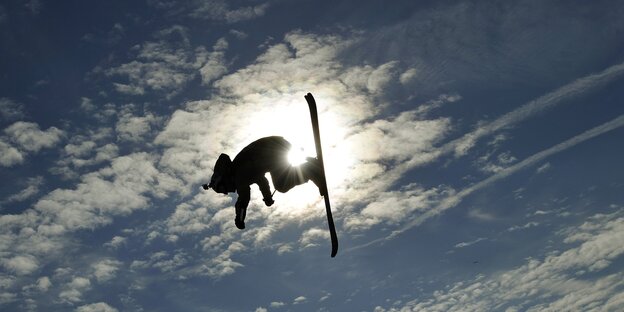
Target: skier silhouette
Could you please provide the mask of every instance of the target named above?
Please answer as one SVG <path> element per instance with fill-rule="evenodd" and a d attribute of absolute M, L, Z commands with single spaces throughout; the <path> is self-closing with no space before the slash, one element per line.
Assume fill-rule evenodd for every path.
<path fill-rule="evenodd" d="M 271 206 L 274 202 L 268 181 L 264 175 L 269 171 L 274 186 L 277 191 L 284 193 L 296 186 L 312 180 L 323 196 L 320 186 L 322 182 L 322 169 L 319 162 L 316 158 L 307 158 L 306 162 L 298 166 L 292 166 L 288 160 L 288 153 L 291 147 L 290 143 L 282 137 L 276 136 L 271 136 L 256 140 L 241 150 L 232 162 L 227 154 L 221 154 L 215 165 L 210 183 L 202 185 L 205 190 L 212 188 L 215 192 L 225 194 L 235 191 L 239 195 L 235 205 L 236 218 L 235 223 L 237 228 L 244 229 L 246 212 L 250 197 L 250 184 L 257 184 L 263 196 L 263 200 L 266 206 Z"/>

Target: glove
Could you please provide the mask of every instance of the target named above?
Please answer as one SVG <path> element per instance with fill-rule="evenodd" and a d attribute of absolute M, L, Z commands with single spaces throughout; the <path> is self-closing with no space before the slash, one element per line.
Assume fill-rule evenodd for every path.
<path fill-rule="evenodd" d="M 268 197 L 270 198 L 264 198 L 263 200 L 266 206 L 271 206 L 274 202 L 275 201 L 271 198 L 273 197 Z"/>

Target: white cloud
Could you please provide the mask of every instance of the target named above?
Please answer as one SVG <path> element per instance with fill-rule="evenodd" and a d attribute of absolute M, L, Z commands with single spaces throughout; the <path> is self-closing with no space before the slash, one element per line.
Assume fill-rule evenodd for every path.
<path fill-rule="evenodd" d="M 80 106 L 81 109 L 86 112 L 92 112 L 96 110 L 97 108 L 97 107 L 90 98 L 86 97 L 81 97 Z"/>
<path fill-rule="evenodd" d="M 188 263 L 188 256 L 183 252 L 179 252 L 170 257 L 166 253 L 162 255 L 156 254 L 158 257 L 152 259 L 151 266 L 158 269 L 162 272 L 171 272 L 179 268 L 180 268 Z"/>
<path fill-rule="evenodd" d="M 419 105 L 415 111 L 415 114 L 419 116 L 427 116 L 431 112 L 443 106 L 444 104 L 458 102 L 463 98 L 459 94 L 453 93 L 451 94 L 441 94 L 436 99 L 430 100 L 423 104 Z"/>
<path fill-rule="evenodd" d="M 262 307 L 257 307 L 259 308 L 256 308 L 255 312 L 265 312 L 269 311 L 267 309 Z"/>
<path fill-rule="evenodd" d="M 55 127 L 51 127 L 44 131 L 40 130 L 39 125 L 31 122 L 24 122 L 20 121 L 13 124 L 4 130 L 5 133 L 9 138 L 13 142 L 20 148 L 29 152 L 37 152 L 44 148 L 49 148 L 55 146 L 62 139 L 64 132 Z"/>
<path fill-rule="evenodd" d="M 243 264 L 236 262 L 232 260 L 232 256 L 236 253 L 238 253 L 246 249 L 244 245 L 238 242 L 233 242 L 228 246 L 226 250 L 221 253 L 214 258 L 208 259 L 198 268 L 196 270 L 197 273 L 208 276 L 215 279 L 219 279 L 225 276 L 233 274 L 237 268 L 245 266 Z"/>
<path fill-rule="evenodd" d="M 8 258 L 1 259 L 1 264 L 7 271 L 12 272 L 18 275 L 29 275 L 33 273 L 39 269 L 40 265 L 36 258 L 30 255 L 19 255 Z"/>
<path fill-rule="evenodd" d="M 50 277 L 45 276 L 38 279 L 37 282 L 36 286 L 39 291 L 43 292 L 47 292 L 53 284 L 51 282 L 49 278 Z"/>
<path fill-rule="evenodd" d="M 348 216 L 345 220 L 345 227 L 350 230 L 363 230 L 382 222 L 390 224 L 402 224 L 408 216 L 418 215 L 434 206 L 446 197 L 453 193 L 452 189 L 445 187 L 436 187 L 426 190 L 420 186 L 411 184 L 404 187 L 400 190 L 396 191 L 389 191 L 375 194 L 375 200 L 369 204 L 359 213 L 352 216 Z"/>
<path fill-rule="evenodd" d="M 93 270 L 94 270 L 93 275 L 96 279 L 100 283 L 108 281 L 114 278 L 122 263 L 119 261 L 111 259 L 106 259 L 99 261 L 92 266 Z"/>
<path fill-rule="evenodd" d="M 59 293 L 59 298 L 64 302 L 72 303 L 81 302 L 82 300 L 83 293 L 91 289 L 91 283 L 88 278 L 80 277 L 74 277 L 70 282 L 64 285 L 63 290 Z"/>
<path fill-rule="evenodd" d="M 275 308 L 277 308 L 285 306 L 285 303 L 280 301 L 276 301 L 278 302 L 272 302 L 270 303 L 270 307 Z"/>
<path fill-rule="evenodd" d="M 293 304 L 301 304 L 307 301 L 307 298 L 304 296 L 298 296 L 300 297 L 296 297 L 293 301 Z"/>
<path fill-rule="evenodd" d="M 279 246 L 277 250 L 277 254 L 280 255 L 281 255 L 292 252 L 293 250 L 293 246 L 292 248 L 291 244 L 284 244 L 280 246 Z"/>
<path fill-rule="evenodd" d="M 536 171 L 537 173 L 541 173 L 545 172 L 551 168 L 551 166 L 550 162 L 548 162 L 543 165 L 537 168 Z"/>
<path fill-rule="evenodd" d="M 93 141 L 83 141 L 76 144 L 67 144 L 64 148 L 64 150 L 66 154 L 71 156 L 82 157 L 86 156 L 91 153 L 94 148 L 96 147 L 96 143 Z"/>
<path fill-rule="evenodd" d="M 88 228 L 92 229 L 111 222 L 114 215 L 126 215 L 138 209 L 147 209 L 149 201 L 148 194 L 160 198 L 165 197 L 169 192 L 180 189 L 179 181 L 169 175 L 159 172 L 154 163 L 154 157 L 144 153 L 136 153 L 114 159 L 111 166 L 83 176 L 81 183 L 74 189 L 57 189 L 42 198 L 35 204 L 35 208 L 55 223 L 61 225 L 68 230 L 72 230 Z"/>
<path fill-rule="evenodd" d="M 332 294 L 330 293 L 325 293 L 319 300 L 319 302 L 322 302 L 330 298 Z"/>
<path fill-rule="evenodd" d="M 455 140 L 449 142 L 427 154 L 417 154 L 406 161 L 386 172 L 387 176 L 396 178 L 406 171 L 426 164 L 448 153 L 454 153 L 456 157 L 465 155 L 476 143 L 481 138 L 485 136 L 494 134 L 502 129 L 514 126 L 526 119 L 561 104 L 570 103 L 574 101 L 565 101 L 572 99 L 606 84 L 616 79 L 624 73 L 624 63 L 614 65 L 606 69 L 601 72 L 583 77 L 576 80 L 527 103 L 512 111 L 488 123 L 483 123 L 476 129 Z M 360 85 L 363 83 L 359 82 L 354 85 Z M 351 75 L 355 78 L 359 75 Z"/>
<path fill-rule="evenodd" d="M 242 31 L 234 29 L 232 29 L 228 32 L 235 37 L 240 40 L 246 39 L 248 36 L 248 34 Z"/>
<path fill-rule="evenodd" d="M 194 209 L 191 205 L 183 203 L 177 206 L 175 211 L 167 220 L 168 231 L 172 233 L 188 234 L 189 233 L 197 233 L 206 230 L 209 226 L 212 217 L 207 208 L 203 207 Z"/>
<path fill-rule="evenodd" d="M 561 239 L 569 245 L 561 251 L 554 251 L 542 259 L 529 259 L 524 265 L 508 270 L 487 275 L 481 275 L 470 281 L 461 281 L 434 292 L 429 298 L 419 298 L 407 303 L 400 309 L 391 308 L 386 311 L 433 311 L 442 310 L 446 311 L 487 310 L 495 307 L 499 310 L 548 311 L 559 311 L 563 310 L 578 311 L 594 310 L 599 311 L 610 311 L 622 301 L 621 289 L 624 285 L 624 275 L 620 272 L 603 271 L 610 266 L 612 261 L 624 254 L 624 245 L 620 243 L 624 238 L 624 218 L 620 211 L 609 214 L 598 214 L 590 218 L 580 226 L 573 226 L 562 232 L 566 236 Z"/>
<path fill-rule="evenodd" d="M 127 240 L 127 238 L 119 236 L 114 236 L 110 241 L 104 244 L 104 246 L 112 248 L 112 249 L 116 249 L 125 244 L 126 244 Z"/>
<path fill-rule="evenodd" d="M 520 226 L 513 226 L 507 229 L 507 231 L 511 232 L 515 231 L 522 230 L 534 227 L 539 226 L 539 223 L 534 221 L 532 221 Z"/>
<path fill-rule="evenodd" d="M 227 1 L 221 0 L 203 0 L 198 2 L 197 2 L 190 15 L 195 18 L 216 20 L 217 21 L 225 21 L 228 23 L 235 23 L 256 18 L 264 15 L 269 5 L 268 3 L 259 4 L 254 6 L 246 6 L 232 9 Z"/>
<path fill-rule="evenodd" d="M 475 244 L 482 241 L 486 240 L 486 238 L 477 238 L 477 239 L 470 241 L 466 242 L 462 242 L 455 245 L 454 248 L 464 248 Z"/>
<path fill-rule="evenodd" d="M 327 229 L 311 228 L 304 232 L 299 240 L 300 245 L 304 248 L 312 247 L 318 245 L 318 242 L 327 242 L 329 239 L 329 233 Z"/>
<path fill-rule="evenodd" d="M 222 38 L 214 45 L 214 51 L 207 54 L 206 60 L 203 66 L 199 70 L 204 85 L 210 85 L 211 83 L 227 73 L 227 64 L 225 58 L 225 50 L 227 47 L 227 41 Z"/>
<path fill-rule="evenodd" d="M 39 193 L 41 187 L 44 181 L 43 177 L 39 176 L 38 177 L 30 178 L 26 179 L 27 187 L 19 192 L 8 197 L 3 201 L 1 203 L 21 202 L 30 198 L 34 196 Z"/>
<path fill-rule="evenodd" d="M 406 85 L 407 84 L 414 79 L 417 75 L 417 70 L 414 68 L 410 68 L 401 74 L 399 79 L 401 83 L 402 84 Z"/>
<path fill-rule="evenodd" d="M 395 231 L 388 237 L 376 240 L 355 248 L 369 245 L 383 240 L 390 239 L 411 228 L 446 210 L 456 206 L 464 198 L 476 191 L 488 186 L 517 172 L 530 166 L 532 166 L 550 156 L 568 149 L 578 144 L 602 134 L 624 126 L 624 114 L 610 121 L 586 131 L 578 135 L 535 154 L 513 165 L 502 170 L 486 179 L 474 184 L 469 187 L 457 192 L 446 198 L 433 208 L 418 216 L 399 229 Z"/>
<path fill-rule="evenodd" d="M 115 127 L 119 139 L 123 141 L 140 142 L 145 141 L 145 136 L 151 133 L 154 127 L 160 123 L 161 119 L 151 113 L 147 112 L 142 116 L 138 116 L 133 113 L 136 107 L 129 105 L 122 110 L 119 115 L 119 118 Z"/>
<path fill-rule="evenodd" d="M 517 161 L 517 158 L 512 155 L 509 151 L 498 154 L 495 158 L 492 157 L 494 153 L 489 153 L 485 155 L 478 158 L 476 164 L 480 171 L 488 173 L 496 173 L 501 171 L 508 167 L 513 163 Z"/>
<path fill-rule="evenodd" d="M 0 165 L 5 167 L 9 167 L 17 164 L 21 164 L 24 160 L 24 155 L 16 148 L 2 141 L 0 137 Z"/>
<path fill-rule="evenodd" d="M 7 121 L 11 121 L 19 119 L 25 116 L 24 109 L 23 105 L 15 102 L 8 98 L 0 98 L 0 116 L 3 120 Z"/>
<path fill-rule="evenodd" d="M 60 175 L 65 178 L 77 178 L 82 171 L 88 167 L 98 165 L 110 161 L 119 155 L 119 147 L 113 143 L 108 143 L 113 137 L 113 129 L 104 127 L 84 131 L 84 134 L 74 134 L 70 140 L 70 143 L 65 146 L 63 150 L 62 155 L 56 162 L 55 166 L 50 169 L 52 173 Z"/>
<path fill-rule="evenodd" d="M 118 312 L 117 308 L 112 307 L 106 303 L 102 302 L 98 302 L 98 303 L 83 305 L 75 309 L 75 312 Z"/>
<path fill-rule="evenodd" d="M 181 26 L 174 26 L 155 33 L 159 40 L 155 42 L 146 42 L 135 47 L 138 51 L 136 60 L 103 71 L 107 76 L 120 77 L 125 77 L 127 81 L 120 81 L 112 83 L 118 92 L 133 95 L 144 95 L 148 90 L 163 92 L 169 97 L 179 93 L 197 74 L 201 75 L 203 84 L 209 84 L 227 72 L 227 62 L 224 55 L 229 43 L 223 37 L 214 44 L 212 53 L 207 51 L 202 45 L 192 51 L 186 28 Z"/>
<path fill-rule="evenodd" d="M 497 218 L 494 214 L 486 212 L 482 210 L 478 209 L 472 209 L 468 212 L 468 216 L 477 220 L 489 222 L 497 220 Z"/>
<path fill-rule="evenodd" d="M 120 67 L 114 70 L 108 72 L 109 75 L 119 74 L 120 75 L 127 75 L 131 77 L 132 81 L 138 84 L 133 85 L 115 82 L 114 81 L 113 85 L 116 91 L 122 93 L 130 95 L 141 95 L 145 94 L 145 90 L 143 86 L 137 85 L 140 83 L 140 79 L 138 69 L 134 71 L 135 73 L 131 76 L 131 71 L 128 67 L 133 65 L 127 65 L 124 67 Z M 138 63 L 135 65 L 138 67 Z"/>
<path fill-rule="evenodd" d="M 394 119 L 388 120 L 378 120 L 370 124 L 366 124 L 362 126 L 360 131 L 348 138 L 349 142 L 354 145 L 360 147 L 354 150 L 356 158 L 365 161 L 391 160 L 398 161 L 402 161 L 423 153 L 428 152 L 434 149 L 434 143 L 441 139 L 448 130 L 450 126 L 450 120 L 446 118 L 434 120 L 419 120 L 416 111 L 408 111 L 402 113 Z"/>
<path fill-rule="evenodd" d="M 0 292 L 0 304 L 4 304 L 13 302 L 17 300 L 17 296 L 15 293 L 5 292 Z"/>
<path fill-rule="evenodd" d="M 479 138 L 496 132 L 504 128 L 510 127 L 532 116 L 543 112 L 557 105 L 569 103 L 575 103 L 571 99 L 604 85 L 616 79 L 624 73 L 624 62 L 610 67 L 597 74 L 593 74 L 577 79 L 572 82 L 535 99 L 492 121 L 481 126 L 474 131 L 465 135 L 461 138 L 449 143 L 453 145 L 456 156 L 461 156 L 466 154 Z"/>
<path fill-rule="evenodd" d="M 181 26 L 175 26 L 156 32 L 157 42 L 146 42 L 136 47 L 138 51 L 137 59 L 103 71 L 108 76 L 124 76 L 128 82 L 114 82 L 113 84 L 117 91 L 131 95 L 142 95 L 148 90 L 159 91 L 171 96 L 181 92 L 184 86 L 195 77 L 196 71 L 204 64 L 200 61 L 205 58 L 205 48 L 200 47 L 194 52 L 189 49 L 188 30 Z"/>

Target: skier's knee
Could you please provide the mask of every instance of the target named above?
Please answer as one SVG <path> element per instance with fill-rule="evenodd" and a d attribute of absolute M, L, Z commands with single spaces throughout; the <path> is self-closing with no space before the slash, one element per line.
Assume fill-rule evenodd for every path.
<path fill-rule="evenodd" d="M 274 186 L 277 191 L 281 193 L 285 193 L 291 189 L 293 187 L 291 186 L 289 187 L 288 185 L 284 184 L 276 184 Z"/>

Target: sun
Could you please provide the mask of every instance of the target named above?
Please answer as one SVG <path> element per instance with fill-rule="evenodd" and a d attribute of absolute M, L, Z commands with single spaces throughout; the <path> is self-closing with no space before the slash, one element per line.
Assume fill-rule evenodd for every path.
<path fill-rule="evenodd" d="M 311 156 L 312 155 L 308 152 L 302 147 L 296 148 L 298 147 L 291 147 L 291 148 L 288 154 L 288 160 L 290 164 L 294 166 L 298 166 L 306 162 L 306 158 Z"/>
<path fill-rule="evenodd" d="M 287 160 L 295 167 L 305 162 L 307 157 L 316 157 L 316 152 L 309 111 L 303 92 L 295 94 L 264 95 L 254 99 L 254 111 L 249 114 L 249 119 L 241 129 L 238 136 L 245 141 L 241 147 L 259 138 L 267 136 L 282 136 L 292 144 Z M 319 109 L 319 121 L 325 168 L 330 196 L 344 181 L 348 180 L 349 170 L 352 161 L 349 150 L 350 145 L 344 143 L 347 136 L 347 122 L 336 113 L 327 107 L 335 104 L 332 99 L 319 93 L 316 97 Z M 296 186 L 286 194 L 280 195 L 282 202 L 288 198 L 293 201 L 285 206 L 293 212 L 299 207 L 305 210 L 305 202 L 314 202 L 318 197 L 318 190 L 310 183 L 306 183 L 311 185 Z"/>

